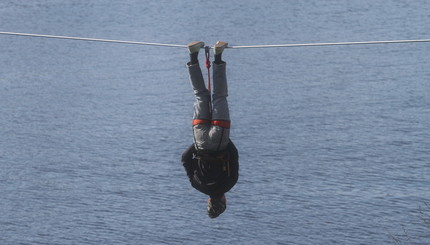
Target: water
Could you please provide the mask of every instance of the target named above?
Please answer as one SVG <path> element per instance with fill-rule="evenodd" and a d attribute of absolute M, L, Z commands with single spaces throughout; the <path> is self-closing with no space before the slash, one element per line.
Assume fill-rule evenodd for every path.
<path fill-rule="evenodd" d="M 224 55 L 229 64 L 230 100 L 233 124 L 232 137 L 240 151 L 241 173 L 239 182 L 228 195 L 228 210 L 216 220 L 209 219 L 205 213 L 206 197 L 190 187 L 179 161 L 180 154 L 192 141 L 190 122 L 193 100 L 185 67 L 188 56 L 185 49 L 4 36 L 0 36 L 0 165 L 0 244 L 357 244 L 393 244 L 393 236 L 407 243 L 405 231 L 415 244 L 430 244 L 430 232 L 421 219 L 420 208 L 426 215 L 425 203 L 430 202 L 429 179 L 430 126 L 429 43 L 336 47 L 228 50 Z M 430 3 L 423 1 L 216 1 L 63 1 L 4 1 L 0 3 L 1 31 L 8 31 L 167 43 L 185 44 L 194 40 L 203 40 L 212 45 L 219 39 L 235 45 L 412 39 L 428 38 Z"/>

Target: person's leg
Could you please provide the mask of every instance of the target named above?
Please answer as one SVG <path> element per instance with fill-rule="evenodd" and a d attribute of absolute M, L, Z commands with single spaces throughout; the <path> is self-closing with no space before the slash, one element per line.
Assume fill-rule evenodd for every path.
<path fill-rule="evenodd" d="M 223 150 L 227 145 L 229 141 L 230 121 L 229 108 L 227 100 L 228 92 L 226 73 L 226 64 L 221 58 L 222 53 L 224 49 L 228 44 L 224 42 L 218 42 L 215 46 L 215 61 L 213 64 L 213 87 L 212 110 L 212 124 L 213 126 L 209 134 L 209 135 L 215 144 L 216 148 L 213 150 Z"/>
<path fill-rule="evenodd" d="M 204 42 L 193 42 L 188 45 L 190 56 L 190 62 L 187 63 L 187 66 L 189 74 L 189 80 L 195 96 L 193 120 L 211 120 L 210 99 L 210 94 L 208 90 L 205 85 L 205 83 L 200 66 L 198 60 L 198 55 L 200 48 L 204 46 Z"/>
<path fill-rule="evenodd" d="M 193 126 L 194 142 L 197 149 L 206 149 L 205 143 L 206 144 L 210 127 L 211 114 L 211 110 L 210 101 L 211 101 L 210 94 L 205 84 L 201 69 L 198 62 L 198 53 L 200 48 L 204 46 L 204 42 L 192 42 L 188 46 L 190 53 L 190 60 L 187 64 L 189 75 L 190 82 L 195 96 L 193 119 Z"/>
<path fill-rule="evenodd" d="M 213 64 L 213 107 L 212 120 L 220 120 L 228 122 L 230 121 L 229 110 L 227 101 L 228 91 L 227 81 L 226 74 L 226 63 L 222 59 L 222 53 L 224 49 L 228 44 L 219 40 L 215 45 L 214 50 L 215 56 L 215 60 Z"/>
<path fill-rule="evenodd" d="M 213 105 L 212 120 L 230 121 L 229 109 L 227 100 L 228 92 L 228 88 L 226 74 L 226 62 L 219 64 L 213 63 L 213 94 L 212 99 Z"/>
<path fill-rule="evenodd" d="M 211 120 L 210 96 L 210 94 L 206 87 L 200 67 L 198 63 L 197 64 L 189 65 L 188 66 L 190 81 L 195 97 L 194 107 L 194 111 L 193 120 Z"/>

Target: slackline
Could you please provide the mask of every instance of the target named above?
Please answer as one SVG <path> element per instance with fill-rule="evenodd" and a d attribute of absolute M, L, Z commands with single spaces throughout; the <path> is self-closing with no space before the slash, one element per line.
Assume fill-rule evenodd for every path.
<path fill-rule="evenodd" d="M 381 44 L 408 43 L 413 43 L 430 42 L 430 39 L 417 39 L 413 40 L 398 40 L 376 41 L 366 41 L 344 42 L 313 43 L 284 44 L 274 44 L 252 45 L 239 45 L 227 46 L 226 48 L 236 49 L 249 48 L 269 48 L 292 47 L 301 47 L 324 46 L 354 45 Z M 80 37 L 64 36 L 51 35 L 39 34 L 23 33 L 11 32 L 0 32 L 1 35 L 12 35 L 16 36 L 37 37 L 41 38 L 64 39 L 73 40 L 88 41 L 99 42 L 118 43 L 127 44 L 142 45 L 155 46 L 174 47 L 187 48 L 187 45 L 177 44 L 154 43 L 152 42 L 128 41 L 124 40 L 113 40 L 109 39 L 91 38 Z"/>

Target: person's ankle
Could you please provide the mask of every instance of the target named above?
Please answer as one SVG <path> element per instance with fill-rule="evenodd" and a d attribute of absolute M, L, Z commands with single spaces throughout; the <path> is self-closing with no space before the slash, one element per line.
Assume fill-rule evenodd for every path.
<path fill-rule="evenodd" d="M 214 63 L 217 64 L 224 64 L 225 63 L 222 59 L 221 54 L 217 54 L 219 55 L 215 55 L 215 58 Z"/>
<path fill-rule="evenodd" d="M 198 54 L 200 53 L 196 52 L 198 53 L 191 53 L 190 56 L 190 62 L 188 62 L 192 65 L 193 64 L 197 64 L 198 62 Z"/>

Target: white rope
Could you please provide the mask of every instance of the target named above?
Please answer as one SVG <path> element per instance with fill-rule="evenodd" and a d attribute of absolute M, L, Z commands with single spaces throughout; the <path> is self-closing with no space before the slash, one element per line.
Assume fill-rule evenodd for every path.
<path fill-rule="evenodd" d="M 75 40 L 88 41 L 102 42 L 117 43 L 129 44 L 144 45 L 158 46 L 177 47 L 186 48 L 187 46 L 188 45 L 169 44 L 157 43 L 141 42 L 133 41 L 113 40 L 106 39 L 86 38 L 79 37 L 59 36 L 49 35 L 35 34 L 25 33 L 5 32 L 0 32 L 0 34 L 9 35 L 21 36 L 38 37 L 46 38 L 63 39 Z"/>
<path fill-rule="evenodd" d="M 286 44 L 264 45 L 258 45 L 236 46 L 228 46 L 227 48 L 237 49 L 244 48 L 266 48 L 289 47 L 294 47 L 317 46 L 324 46 L 347 45 L 354 45 L 377 44 L 407 43 L 430 42 L 430 39 L 419 39 L 415 40 L 400 40 L 378 41 L 373 41 L 351 42 L 344 42 L 322 43 L 314 43 L 292 44 Z M 156 46 L 175 47 L 186 48 L 188 45 L 172 44 L 155 43 L 134 41 L 114 40 L 107 39 L 85 38 L 80 37 L 60 36 L 51 35 L 35 34 L 26 33 L 6 32 L 0 32 L 0 34 L 9 35 L 35 37 L 47 38 L 62 39 L 76 40 L 87 41 L 104 42 L 117 43 L 127 44 L 144 45 Z"/>
<path fill-rule="evenodd" d="M 399 43 L 403 43 L 424 42 L 430 42 L 430 39 L 421 39 L 419 40 L 402 40 L 380 41 L 374 41 L 352 42 L 346 42 L 324 43 L 314 43 L 294 44 L 290 44 L 268 45 L 260 45 L 238 46 L 229 46 L 228 48 L 238 49 L 239 48 L 259 48 L 280 47 L 293 47 L 314 46 L 324 46 L 345 45 L 354 45 L 375 44 L 382 44 Z"/>

